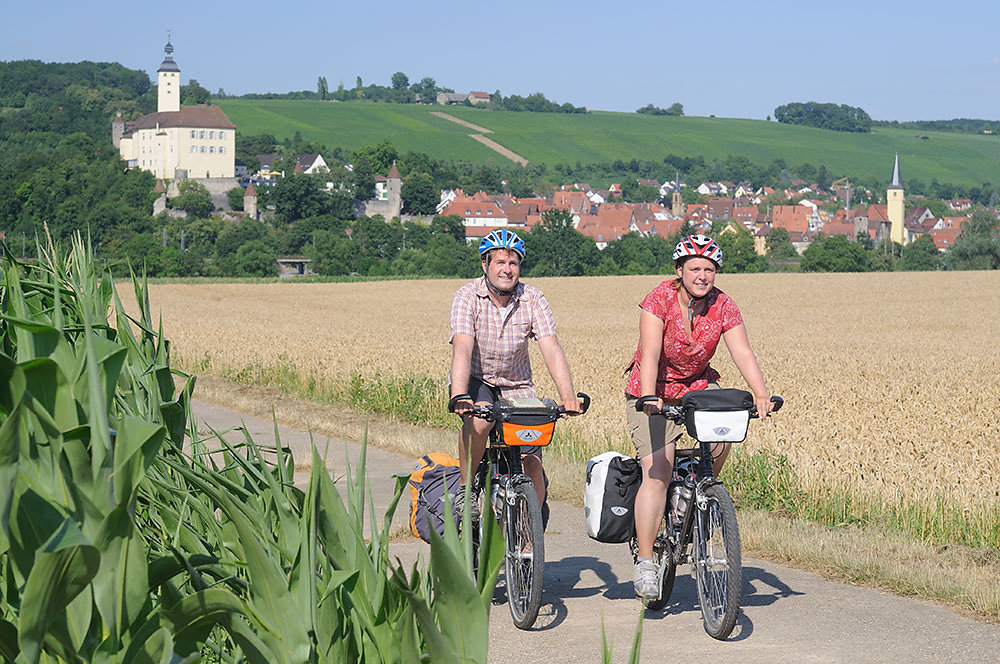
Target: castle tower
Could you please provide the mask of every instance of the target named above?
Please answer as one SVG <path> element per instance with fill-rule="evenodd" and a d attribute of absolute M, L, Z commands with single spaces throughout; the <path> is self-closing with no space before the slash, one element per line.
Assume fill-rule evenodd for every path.
<path fill-rule="evenodd" d="M 168 41 L 164 48 L 165 57 L 158 70 L 157 84 L 158 90 L 158 101 L 157 112 L 180 111 L 180 87 L 179 68 L 172 58 L 173 48 L 168 35 Z"/>
<path fill-rule="evenodd" d="M 906 244 L 904 225 L 905 212 L 904 207 L 904 188 L 901 180 L 898 153 L 896 153 L 891 182 L 886 192 L 887 208 L 887 214 L 890 224 L 890 239 L 894 242 L 901 244 Z"/>
<path fill-rule="evenodd" d="M 122 136 L 124 135 L 125 127 L 125 123 L 120 112 L 118 112 L 112 123 L 112 139 L 114 148 L 119 149 Z"/>
<path fill-rule="evenodd" d="M 258 210 L 257 203 L 258 195 L 252 181 L 248 185 L 245 191 L 243 201 L 243 208 L 245 213 L 253 220 L 258 220 Z"/>
<path fill-rule="evenodd" d="M 679 175 L 679 170 L 675 175 L 675 182 L 674 191 L 672 195 L 672 215 L 677 218 L 683 216 L 684 210 L 683 200 L 680 188 Z"/>
<path fill-rule="evenodd" d="M 394 162 L 387 175 L 386 187 L 388 196 L 389 214 L 387 217 L 387 221 L 400 216 L 401 212 L 401 176 Z"/>

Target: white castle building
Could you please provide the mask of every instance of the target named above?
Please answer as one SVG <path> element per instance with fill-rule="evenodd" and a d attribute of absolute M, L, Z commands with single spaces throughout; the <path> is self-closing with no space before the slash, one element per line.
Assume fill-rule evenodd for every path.
<path fill-rule="evenodd" d="M 157 112 L 143 116 L 132 122 L 126 123 L 119 113 L 112 124 L 113 141 L 130 168 L 139 168 L 150 172 L 161 179 L 210 179 L 233 178 L 235 173 L 235 126 L 219 107 L 211 105 L 181 106 L 180 70 L 172 57 L 173 47 L 169 40 L 164 49 L 165 57 L 157 72 Z"/>

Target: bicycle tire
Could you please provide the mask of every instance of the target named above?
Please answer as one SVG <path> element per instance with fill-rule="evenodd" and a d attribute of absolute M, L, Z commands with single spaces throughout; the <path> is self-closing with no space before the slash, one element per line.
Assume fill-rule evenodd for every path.
<path fill-rule="evenodd" d="M 536 492 L 530 480 L 514 484 L 507 499 L 504 518 L 506 547 L 505 554 L 505 577 L 509 608 L 513 622 L 520 629 L 529 629 L 535 622 L 541 602 L 544 564 L 544 545 L 541 510 Z"/>
<path fill-rule="evenodd" d="M 480 548 L 483 538 L 485 526 L 484 520 L 488 514 L 492 516 L 492 508 L 485 496 L 485 490 L 478 481 L 474 487 L 474 492 L 472 498 L 473 502 L 478 505 L 480 517 L 472 520 L 472 547 L 473 569 L 473 579 L 478 578 Z"/>
<path fill-rule="evenodd" d="M 674 548 L 668 536 L 669 526 L 665 515 L 661 522 L 653 547 L 653 560 L 662 571 L 659 599 L 645 601 L 646 610 L 658 611 L 666 606 L 671 595 L 676 573 L 676 560 L 674 554 Z"/>
<path fill-rule="evenodd" d="M 705 631 L 714 638 L 721 640 L 727 638 L 735 626 L 738 615 L 742 586 L 742 575 L 740 541 L 735 511 L 731 498 L 722 484 L 713 484 L 702 491 L 703 507 L 695 506 L 694 562 L 698 596 Z"/>

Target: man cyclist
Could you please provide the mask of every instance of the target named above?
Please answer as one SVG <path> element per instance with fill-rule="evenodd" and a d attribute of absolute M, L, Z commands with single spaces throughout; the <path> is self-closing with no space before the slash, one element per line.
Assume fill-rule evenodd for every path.
<path fill-rule="evenodd" d="M 478 248 L 484 275 L 460 287 L 455 294 L 450 313 L 452 360 L 450 371 L 450 409 L 463 416 L 459 445 L 459 458 L 463 484 L 480 463 L 493 423 L 466 415 L 474 404 L 492 404 L 496 398 L 535 397 L 528 351 L 528 339 L 536 339 L 543 358 L 566 410 L 572 413 L 579 412 L 581 405 L 576 395 L 567 361 L 556 335 L 556 328 L 549 304 L 540 290 L 519 281 L 521 263 L 525 255 L 524 243 L 516 234 L 505 229 L 496 229 L 482 239 Z M 542 505 L 545 497 L 540 446 L 521 446 L 524 473 L 531 478 Z M 464 484 L 456 496 L 456 510 L 464 504 Z"/>

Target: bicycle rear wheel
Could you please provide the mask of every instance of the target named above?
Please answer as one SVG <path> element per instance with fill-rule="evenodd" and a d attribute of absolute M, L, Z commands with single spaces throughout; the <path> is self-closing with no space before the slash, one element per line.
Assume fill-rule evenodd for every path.
<path fill-rule="evenodd" d="M 541 510 L 533 484 L 529 481 L 515 483 L 511 488 L 511 495 L 507 495 L 505 526 L 506 549 L 505 556 L 505 576 L 509 608 L 515 626 L 521 629 L 529 629 L 536 619 L 541 602 L 544 564 L 544 546 Z"/>
<path fill-rule="evenodd" d="M 699 601 L 705 631 L 715 639 L 726 639 L 736 625 L 741 595 L 742 576 L 740 543 L 735 510 L 730 497 L 722 484 L 713 484 L 703 491 L 704 502 L 703 509 L 697 507 L 694 540 L 694 561 Z"/>

